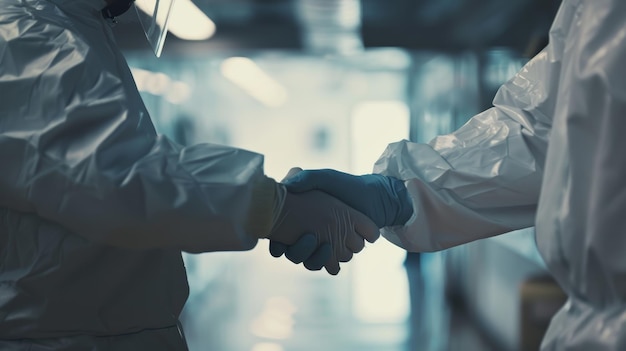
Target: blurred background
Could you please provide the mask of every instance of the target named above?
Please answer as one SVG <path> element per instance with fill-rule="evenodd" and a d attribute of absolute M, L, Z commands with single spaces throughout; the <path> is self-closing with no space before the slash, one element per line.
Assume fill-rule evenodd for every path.
<path fill-rule="evenodd" d="M 490 105 L 497 88 L 515 74 L 526 61 L 546 45 L 549 26 L 560 2 L 545 0 L 176 0 L 170 23 L 170 30 L 161 59 L 153 56 L 137 23 L 123 21 L 114 27 L 157 130 L 182 144 L 213 143 L 229 145 L 264 153 L 266 174 L 280 180 L 291 167 L 336 169 L 357 174 L 368 173 L 388 143 L 402 139 L 425 142 L 437 135 L 450 132 Z M 407 253 L 381 238 L 343 266 L 339 276 L 307 271 L 302 266 L 271 257 L 265 239 L 250 252 L 212 253 L 185 256 L 191 291 L 181 319 L 191 351 L 323 351 L 537 350 L 548 321 L 564 300 L 564 295 L 546 273 L 530 228 L 436 253 Z"/>

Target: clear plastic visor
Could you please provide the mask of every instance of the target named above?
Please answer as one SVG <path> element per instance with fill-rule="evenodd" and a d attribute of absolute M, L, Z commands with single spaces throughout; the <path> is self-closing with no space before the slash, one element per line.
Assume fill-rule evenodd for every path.
<path fill-rule="evenodd" d="M 169 19 L 173 4 L 175 0 L 135 0 L 135 8 L 140 22 L 147 39 L 155 54 L 158 58 L 160 56 L 167 33 Z"/>

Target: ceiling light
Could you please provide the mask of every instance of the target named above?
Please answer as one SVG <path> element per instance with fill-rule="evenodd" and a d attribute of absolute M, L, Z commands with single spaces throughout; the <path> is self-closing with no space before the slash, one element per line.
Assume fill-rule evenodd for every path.
<path fill-rule="evenodd" d="M 215 23 L 208 17 L 190 0 L 175 0 L 168 21 L 168 31 L 177 37 L 184 40 L 205 40 L 213 36 L 216 30 Z M 149 2 L 145 2 L 137 1 L 136 4 L 142 12 L 149 13 L 153 10 Z M 157 17 L 157 22 L 161 27 L 165 18 Z"/>
<path fill-rule="evenodd" d="M 213 36 L 216 30 L 216 27 L 213 21 L 208 17 L 190 0 L 176 0 L 173 5 L 172 13 L 171 13 L 169 21 L 169 32 L 181 39 L 188 40 L 205 40 Z"/>
<path fill-rule="evenodd" d="M 285 88 L 260 68 L 255 62 L 248 58 L 242 57 L 233 57 L 225 60 L 221 66 L 221 74 L 257 100 L 269 107 L 278 107 L 283 105 L 287 100 L 287 92 Z"/>

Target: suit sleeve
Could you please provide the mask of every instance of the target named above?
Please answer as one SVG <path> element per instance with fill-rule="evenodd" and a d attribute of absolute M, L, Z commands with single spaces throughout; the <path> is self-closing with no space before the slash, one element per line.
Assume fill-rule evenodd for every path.
<path fill-rule="evenodd" d="M 410 251 L 435 251 L 517 229 L 533 226 L 537 207 L 554 108 L 556 87 L 558 83 L 561 66 L 557 47 L 549 46 L 527 63 L 511 80 L 501 86 L 494 99 L 493 107 L 473 117 L 461 128 L 450 134 L 437 137 L 427 144 L 421 144 L 404 141 L 390 144 L 374 167 L 374 172 L 396 177 L 405 181 L 413 202 L 414 214 L 404 226 L 383 228 L 383 235 L 392 242 Z"/>
<path fill-rule="evenodd" d="M 113 52 L 109 58 L 88 45 L 69 29 L 33 19 L 23 21 L 15 31 L 0 31 L 0 47 L 2 54 L 0 69 L 0 190 L 0 206 L 37 215 L 89 240 L 111 245 L 136 248 L 173 248 L 194 252 L 250 249 L 256 245 L 257 235 L 245 231 L 253 189 L 259 184 L 265 184 L 262 155 L 235 148 L 206 144 L 184 147 L 156 134 L 121 53 Z M 257 203 L 257 209 L 272 208 Z"/>

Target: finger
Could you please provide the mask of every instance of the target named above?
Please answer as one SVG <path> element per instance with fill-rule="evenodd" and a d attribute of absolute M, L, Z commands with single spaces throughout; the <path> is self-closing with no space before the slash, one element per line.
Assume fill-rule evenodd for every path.
<path fill-rule="evenodd" d="M 330 245 L 326 243 L 320 246 L 308 259 L 304 261 L 304 266 L 309 270 L 315 270 L 313 271 L 321 270 L 325 263 L 327 263 L 331 257 L 332 249 Z"/>
<path fill-rule="evenodd" d="M 285 252 L 287 250 L 288 246 L 282 243 L 275 241 L 270 240 L 269 251 L 270 249 L 270 254 L 274 257 L 278 257 L 282 256 Z"/>
<path fill-rule="evenodd" d="M 296 175 L 297 173 L 302 172 L 302 168 L 298 167 L 292 167 L 287 174 L 283 179 L 281 182 L 285 182 L 288 179 Z"/>
<path fill-rule="evenodd" d="M 365 245 L 364 238 L 356 231 L 355 226 L 355 220 L 354 216 L 356 216 L 361 213 L 347 206 L 345 208 L 345 225 L 344 229 L 345 233 L 343 244 L 343 247 L 347 248 L 352 253 L 357 253 L 361 251 Z M 358 220 L 363 220 L 363 218 L 359 217 Z M 342 261 L 340 257 L 341 262 L 348 262 L 343 260 Z"/>
<path fill-rule="evenodd" d="M 333 258 L 332 258 L 326 263 L 325 268 L 328 273 L 332 275 L 336 275 L 339 273 L 340 269 L 339 262 Z"/>
<path fill-rule="evenodd" d="M 352 259 L 353 255 L 353 253 L 347 250 L 342 250 L 341 254 L 338 257 L 339 261 L 342 262 L 348 262 Z"/>
<path fill-rule="evenodd" d="M 366 240 L 371 243 L 375 242 L 380 236 L 380 231 L 377 225 L 370 219 L 366 216 L 360 212 L 353 209 L 351 209 L 350 217 L 353 222 L 354 228 L 359 235 Z"/>
<path fill-rule="evenodd" d="M 311 190 L 316 190 L 318 187 L 318 183 L 316 179 L 318 172 L 314 171 L 299 171 L 301 172 L 296 172 L 291 176 L 285 178 L 282 182 L 286 187 L 289 192 L 297 193 L 304 192 Z"/>
<path fill-rule="evenodd" d="M 356 232 L 353 232 L 346 235 L 346 247 L 353 253 L 357 253 L 363 250 L 364 246 L 365 246 L 365 242 L 363 238 L 360 234 Z"/>
<path fill-rule="evenodd" d="M 318 245 L 318 241 L 314 234 L 306 234 L 299 238 L 297 242 L 287 248 L 285 254 L 286 258 L 296 264 L 302 263 L 304 261 L 314 254 Z"/>

